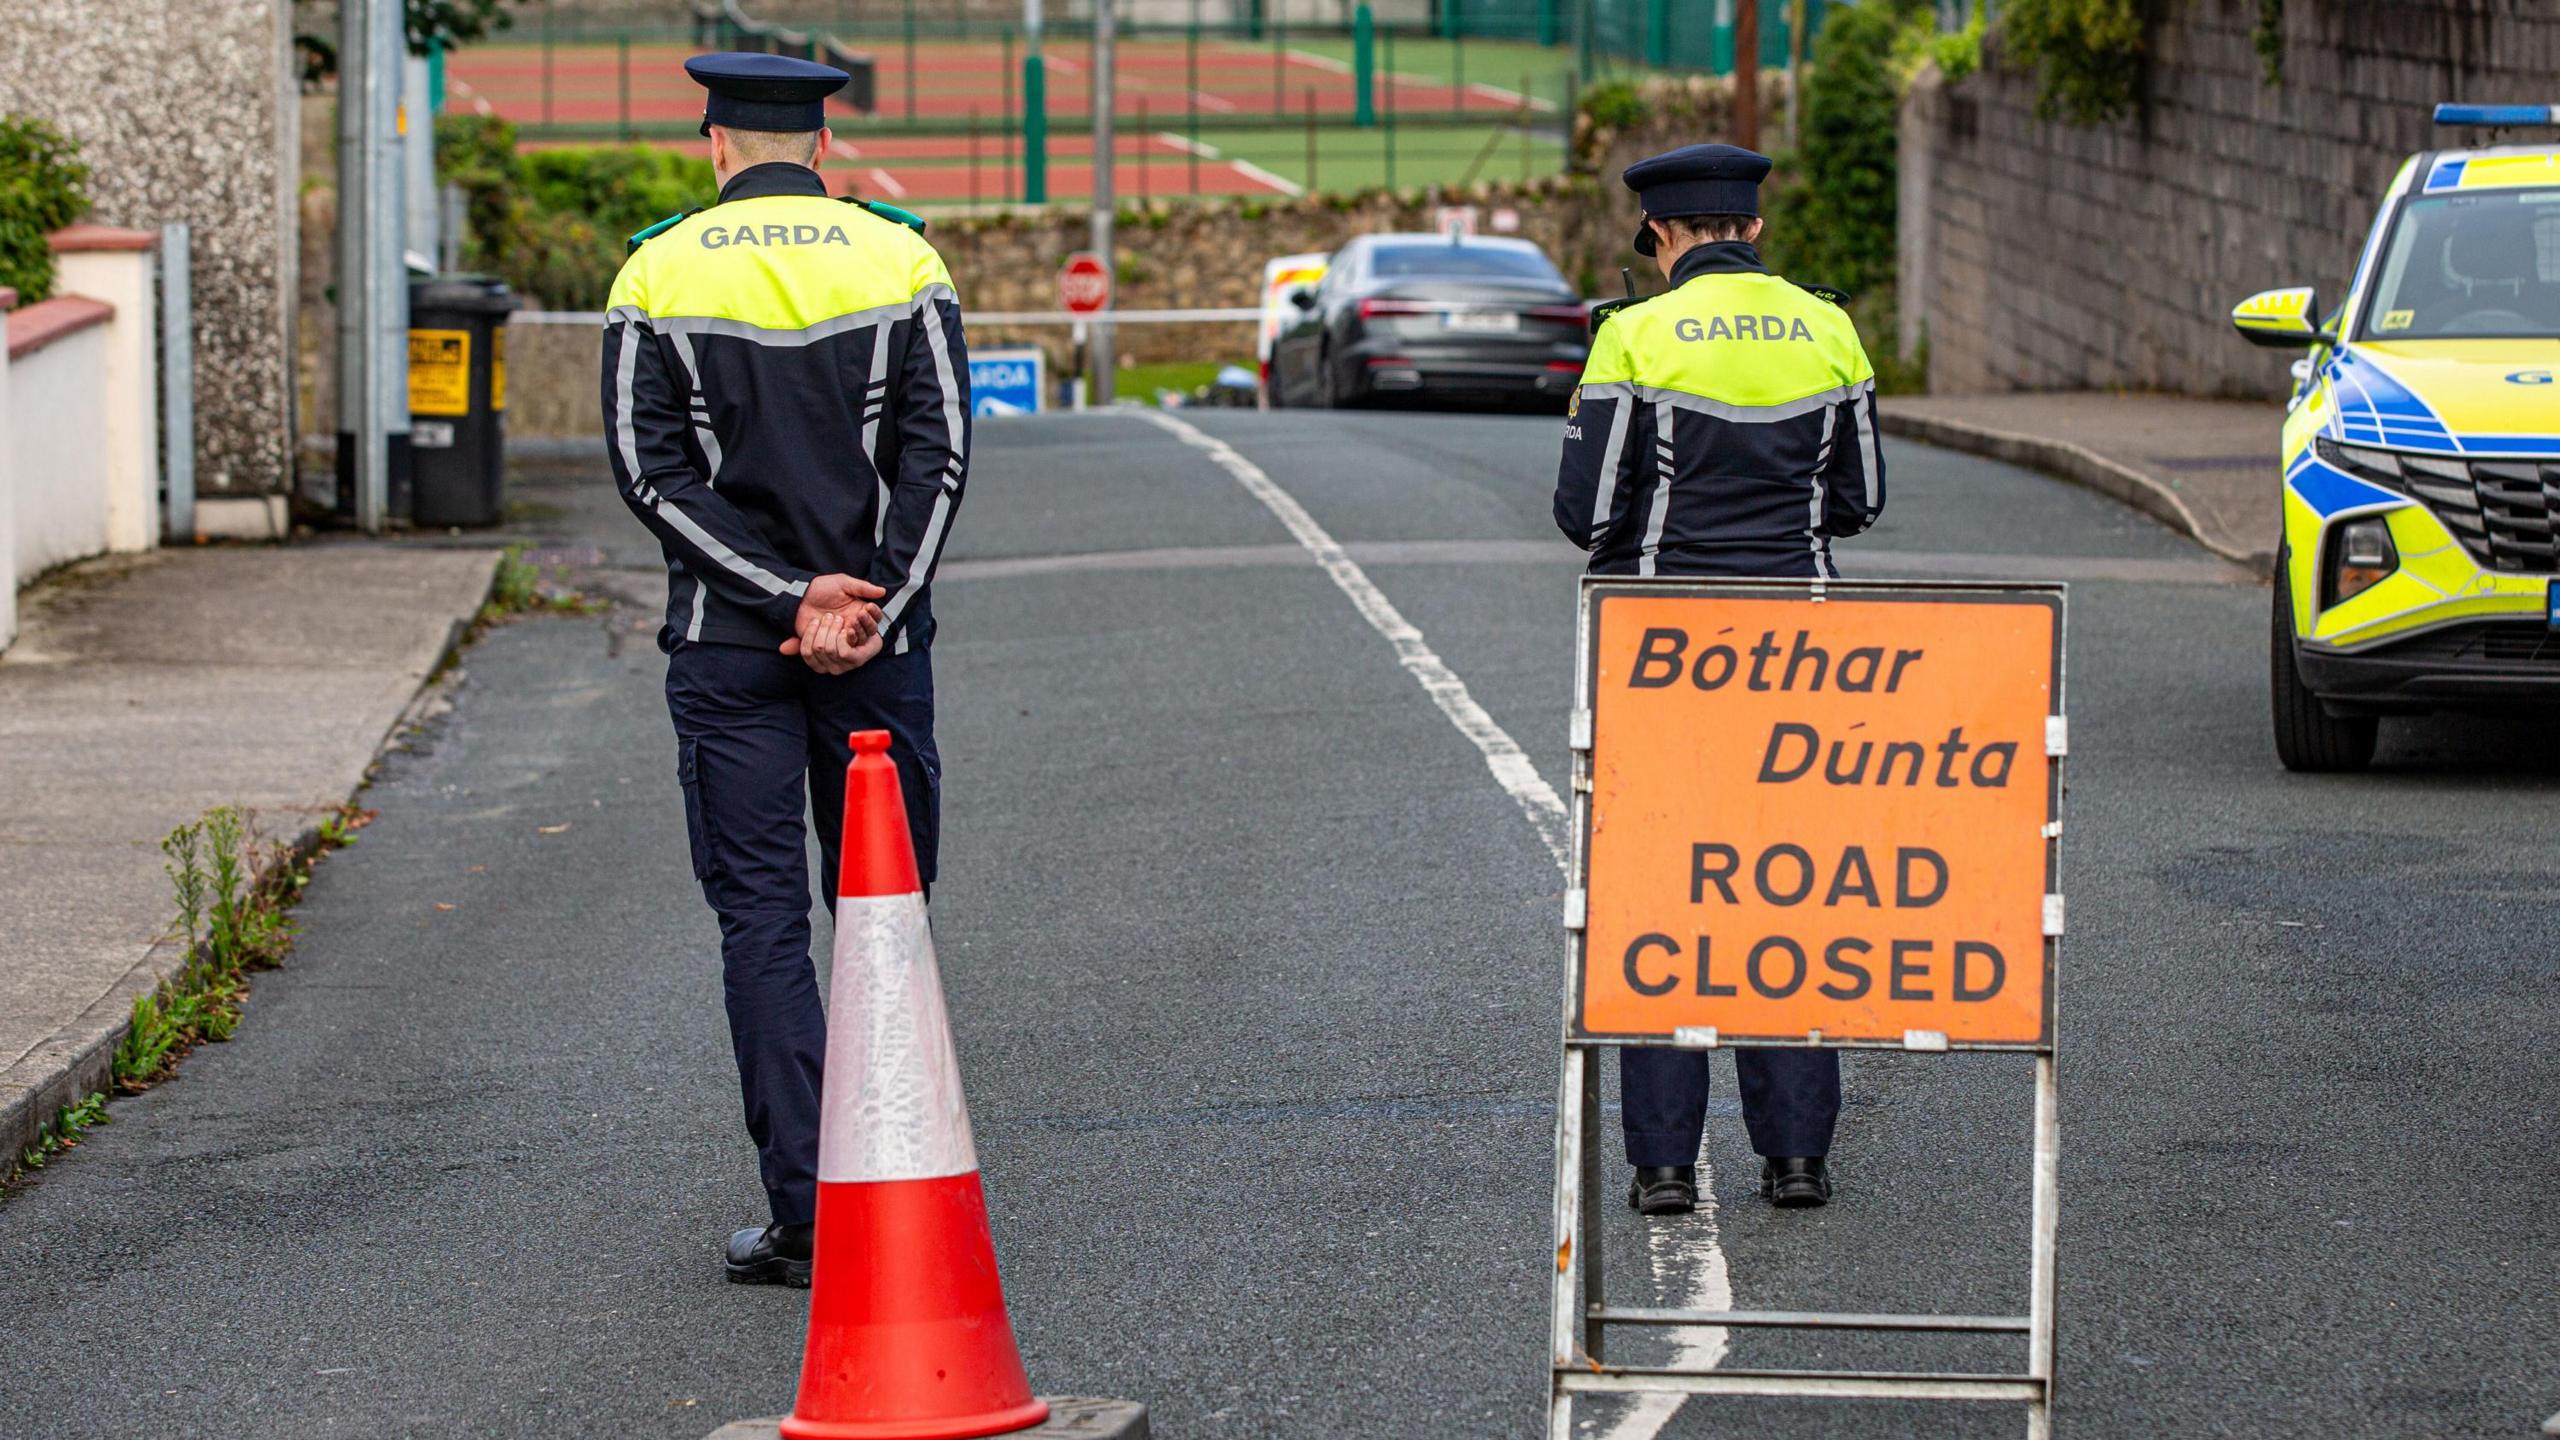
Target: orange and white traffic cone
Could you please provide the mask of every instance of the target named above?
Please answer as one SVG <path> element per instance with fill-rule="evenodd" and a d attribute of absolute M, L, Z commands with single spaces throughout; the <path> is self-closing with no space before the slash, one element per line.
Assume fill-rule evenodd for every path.
<path fill-rule="evenodd" d="M 1027 1428 L 1044 1422 L 1049 1408 L 1031 1394 L 1006 1310 L 918 874 L 887 731 L 854 733 L 847 783 L 818 1172 L 819 1181 L 809 1325 L 797 1403 L 780 1432 L 797 1440 L 958 1440 Z"/>

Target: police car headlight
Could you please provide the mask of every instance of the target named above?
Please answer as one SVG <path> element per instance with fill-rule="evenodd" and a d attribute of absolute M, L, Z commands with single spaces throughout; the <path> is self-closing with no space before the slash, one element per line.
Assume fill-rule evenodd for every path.
<path fill-rule="evenodd" d="M 2340 528 L 2330 546 L 2330 566 L 2329 605 L 2339 604 L 2383 581 L 2398 568 L 2398 560 L 2387 523 L 2379 518 L 2356 520 Z"/>

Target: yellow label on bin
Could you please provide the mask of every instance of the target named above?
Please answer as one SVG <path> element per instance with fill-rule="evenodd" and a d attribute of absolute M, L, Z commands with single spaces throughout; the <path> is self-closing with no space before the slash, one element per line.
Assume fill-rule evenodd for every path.
<path fill-rule="evenodd" d="M 493 412 L 503 412 L 506 407 L 506 327 L 502 324 L 491 333 L 491 391 L 490 404 Z"/>
<path fill-rule="evenodd" d="M 461 417 L 469 414 L 470 334 L 465 330 L 412 329 L 409 333 L 409 408 L 413 415 Z"/>

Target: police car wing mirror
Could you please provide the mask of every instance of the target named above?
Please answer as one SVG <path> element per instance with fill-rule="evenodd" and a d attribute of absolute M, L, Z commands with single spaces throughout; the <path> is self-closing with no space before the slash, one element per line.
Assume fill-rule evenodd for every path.
<path fill-rule="evenodd" d="M 2264 291 L 2245 300 L 2231 311 L 2231 322 L 2240 335 L 2255 345 L 2273 348 L 2298 348 L 2315 344 L 2334 344 L 2337 337 L 2320 324 L 2316 290 L 2308 286 Z"/>
<path fill-rule="evenodd" d="M 1312 311 L 1316 306 L 1316 296 L 1312 290 L 1301 287 L 1289 292 L 1288 299 L 1293 306 L 1302 311 Z"/>

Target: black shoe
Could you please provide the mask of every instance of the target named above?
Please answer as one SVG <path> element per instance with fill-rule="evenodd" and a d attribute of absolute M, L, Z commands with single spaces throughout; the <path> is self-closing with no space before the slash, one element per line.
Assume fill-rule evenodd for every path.
<path fill-rule="evenodd" d="M 1781 1208 L 1801 1208 L 1821 1206 L 1831 1198 L 1833 1189 L 1824 1157 L 1764 1157 L 1761 1185 L 1762 1196 Z"/>
<path fill-rule="evenodd" d="M 725 1263 L 729 1281 L 740 1284 L 777 1284 L 806 1289 L 811 1282 L 814 1225 L 776 1225 L 738 1230 L 727 1241 Z"/>
<path fill-rule="evenodd" d="M 1695 1165 L 1668 1167 L 1636 1166 L 1629 1196 L 1629 1204 L 1640 1213 L 1649 1216 L 1685 1214 L 1694 1210 L 1697 1202 Z"/>

